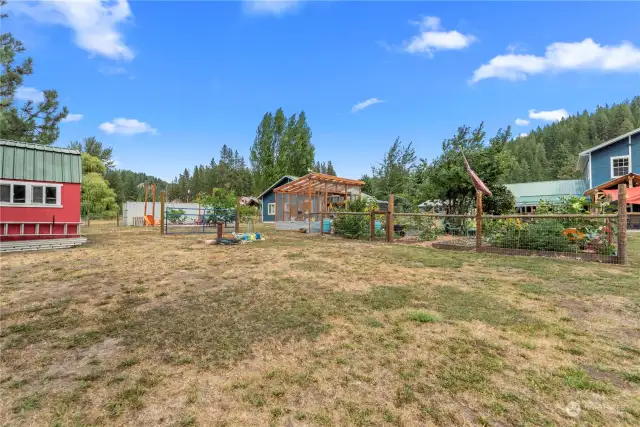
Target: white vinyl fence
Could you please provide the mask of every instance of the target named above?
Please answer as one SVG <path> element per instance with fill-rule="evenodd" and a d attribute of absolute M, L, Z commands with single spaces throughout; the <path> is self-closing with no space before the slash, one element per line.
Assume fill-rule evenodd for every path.
<path fill-rule="evenodd" d="M 143 222 L 144 210 L 144 202 L 125 202 L 122 209 L 123 215 L 123 220 L 122 224 L 126 226 L 141 226 L 145 223 Z M 165 203 L 165 209 L 183 209 L 196 210 L 201 206 L 197 203 Z M 154 220 L 160 220 L 161 210 L 161 202 L 155 202 L 155 212 L 151 212 L 153 211 L 153 203 L 147 201 L 147 207 L 146 214 L 149 215 L 155 213 Z"/>

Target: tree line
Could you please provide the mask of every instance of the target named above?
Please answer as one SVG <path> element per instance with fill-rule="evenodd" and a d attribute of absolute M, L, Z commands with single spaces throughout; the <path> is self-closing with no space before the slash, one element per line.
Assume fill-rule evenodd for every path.
<path fill-rule="evenodd" d="M 505 177 L 505 181 L 509 183 L 578 178 L 582 175 L 575 168 L 579 153 L 594 146 L 640 127 L 640 96 L 636 96 L 631 100 L 627 100 L 618 104 L 599 106 L 591 113 L 585 110 L 561 121 L 543 127 L 539 127 L 532 131 L 526 136 L 517 138 L 507 143 L 507 150 L 512 156 L 514 160 Z"/>

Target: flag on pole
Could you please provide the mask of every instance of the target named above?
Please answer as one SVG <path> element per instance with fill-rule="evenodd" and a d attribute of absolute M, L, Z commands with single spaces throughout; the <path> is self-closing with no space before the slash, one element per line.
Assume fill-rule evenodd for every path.
<path fill-rule="evenodd" d="M 491 192 L 478 176 L 471 168 L 464 154 L 462 152 L 465 165 L 467 171 L 471 177 L 474 186 L 476 190 L 481 192 L 489 196 L 493 196 Z"/>

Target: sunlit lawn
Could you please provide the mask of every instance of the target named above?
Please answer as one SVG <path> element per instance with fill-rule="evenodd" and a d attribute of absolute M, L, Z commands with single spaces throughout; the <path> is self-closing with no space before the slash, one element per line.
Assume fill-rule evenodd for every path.
<path fill-rule="evenodd" d="M 575 261 L 453 252 L 421 247 L 362 242 L 293 233 L 276 233 L 262 226 L 268 241 L 238 246 L 206 246 L 197 235 L 161 237 L 154 229 L 119 229 L 97 224 L 88 229 L 89 245 L 64 251 L 2 255 L 0 260 L 2 288 L 0 406 L 2 424 L 78 426 L 100 425 L 233 426 L 278 425 L 288 426 L 475 425 L 639 425 L 640 414 L 640 235 L 631 238 L 629 267 Z"/>

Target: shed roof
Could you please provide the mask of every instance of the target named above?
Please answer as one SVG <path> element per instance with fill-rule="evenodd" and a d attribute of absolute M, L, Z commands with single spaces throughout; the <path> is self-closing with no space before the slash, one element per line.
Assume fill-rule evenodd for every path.
<path fill-rule="evenodd" d="M 258 194 L 257 198 L 260 199 L 266 194 L 274 188 L 285 179 L 289 179 L 291 181 L 298 179 L 298 177 L 290 175 L 284 175 L 281 177 L 269 187 L 265 190 L 259 195 Z"/>
<path fill-rule="evenodd" d="M 586 181 L 579 180 L 565 180 L 545 181 L 524 183 L 506 184 L 506 186 L 514 195 L 516 199 L 516 206 L 536 206 L 540 200 L 555 201 L 559 201 L 563 197 L 578 196 L 582 196 L 587 189 Z"/>
<path fill-rule="evenodd" d="M 75 150 L 38 144 L 6 140 L 0 140 L 0 178 L 9 179 L 19 179 L 41 181 L 80 183 L 82 179 L 82 168 L 80 151 Z"/>

